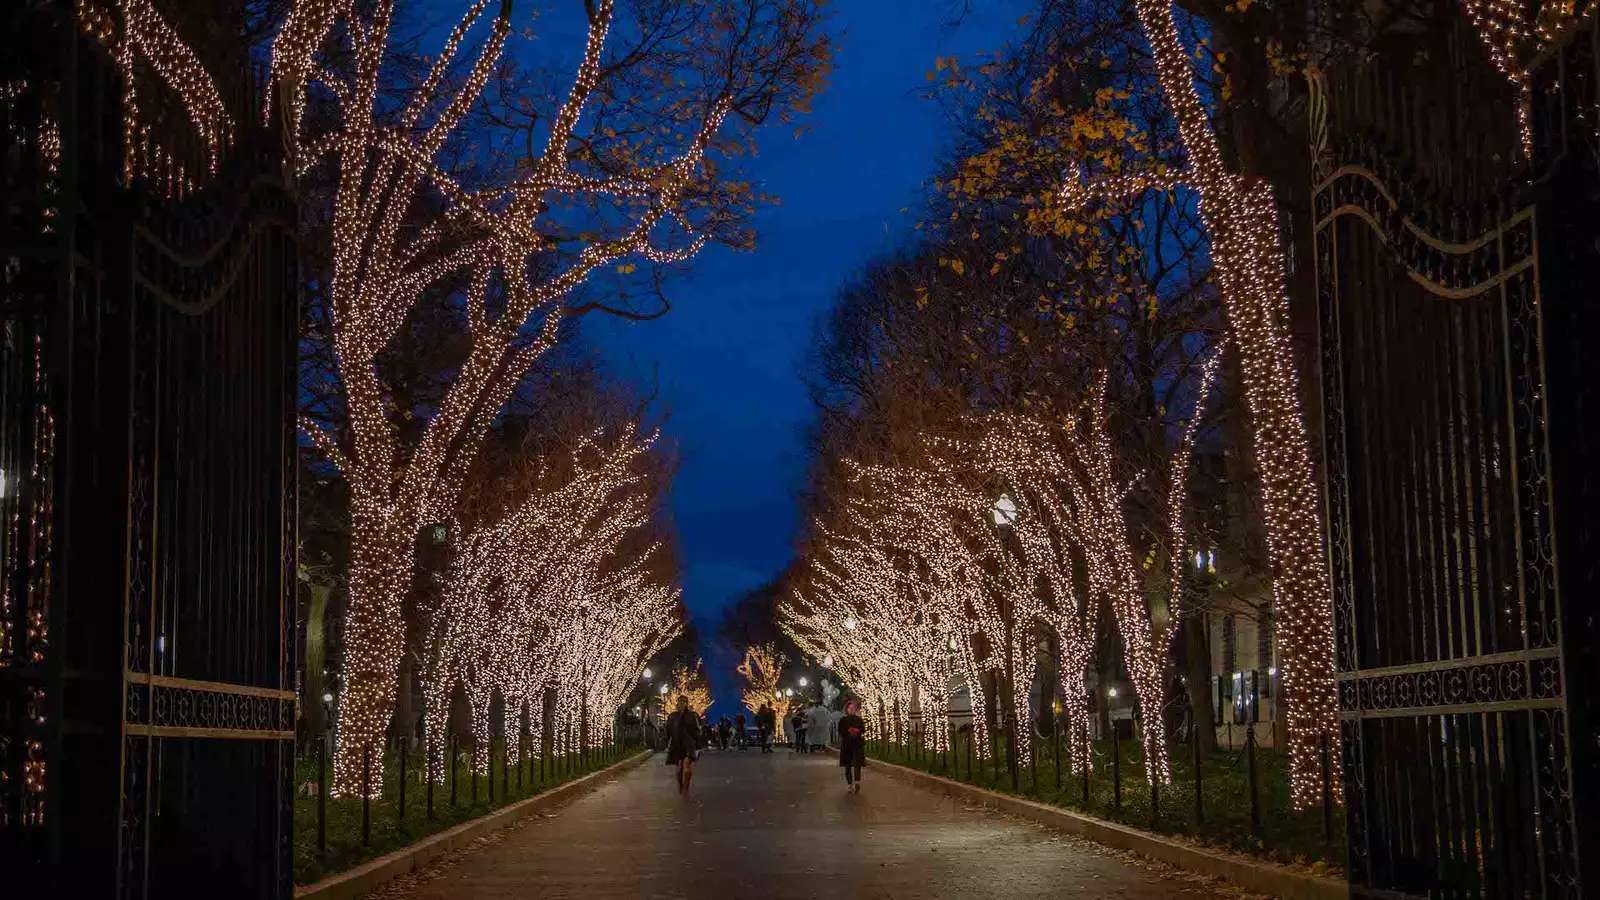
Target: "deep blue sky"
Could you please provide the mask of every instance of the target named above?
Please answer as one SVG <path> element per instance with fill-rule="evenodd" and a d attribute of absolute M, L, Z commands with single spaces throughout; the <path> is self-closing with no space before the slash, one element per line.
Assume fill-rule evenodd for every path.
<path fill-rule="evenodd" d="M 950 131 L 937 105 L 921 96 L 936 57 L 996 49 L 1016 31 L 1017 5 L 1006 0 L 980 0 L 956 28 L 950 25 L 959 0 L 834 0 L 837 54 L 831 82 L 805 122 L 810 130 L 797 139 L 783 126 L 768 130 L 751 171 L 753 179 L 782 202 L 757 214 L 758 246 L 752 253 L 710 247 L 672 287 L 673 310 L 666 318 L 641 324 L 594 316 L 585 323 L 586 334 L 617 373 L 646 385 L 658 378 L 660 400 L 670 415 L 666 430 L 679 449 L 682 463 L 672 498 L 685 562 L 685 601 L 705 641 L 713 636 L 722 610 L 738 596 L 776 576 L 790 560 L 798 527 L 796 495 L 805 473 L 804 434 L 813 416 L 802 378 L 812 335 L 838 290 L 869 259 L 911 241 L 923 187 L 951 142 Z M 731 664 L 703 649 L 721 710 L 737 703 Z"/>

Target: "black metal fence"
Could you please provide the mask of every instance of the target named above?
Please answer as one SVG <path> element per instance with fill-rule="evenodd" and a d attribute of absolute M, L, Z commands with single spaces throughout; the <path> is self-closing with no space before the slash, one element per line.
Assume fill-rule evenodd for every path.
<path fill-rule="evenodd" d="M 429 735 L 425 729 L 392 728 L 381 753 L 366 758 L 363 779 L 371 789 L 362 797 L 330 798 L 332 734 L 316 736 L 302 746 L 296 770 L 295 880 L 304 884 L 398 848 L 437 831 L 486 814 L 621 761 L 644 749 L 638 729 L 627 729 L 621 715 L 609 741 L 560 753 L 568 735 L 557 735 L 547 705 L 539 704 L 544 720 L 536 730 L 528 716 L 519 717 L 515 742 L 498 733 L 485 737 L 482 747 L 453 723 L 442 735 Z M 439 778 L 427 777 L 427 762 L 436 751 L 443 761 Z M 472 763 L 481 748 L 487 763 L 481 770 Z"/>
<path fill-rule="evenodd" d="M 1290 799 L 1286 757 L 1276 749 L 1260 745 L 1256 723 L 1242 723 L 1236 746 L 1202 749 L 1201 730 L 1214 727 L 1208 715 L 1197 729 L 1184 720 L 1171 735 L 1169 781 L 1158 787 L 1148 779 L 1136 722 L 1128 718 L 1111 719 L 1103 734 L 1077 749 L 1066 745 L 1070 731 L 1047 711 L 1024 736 L 1026 752 L 1016 752 L 998 728 L 989 729 L 988 746 L 979 745 L 968 712 L 949 715 L 944 741 L 932 741 L 920 716 L 913 713 L 903 734 L 890 729 L 871 736 L 868 755 L 988 789 L 1012 793 L 1162 833 L 1184 835 L 1279 860 L 1316 860 L 1332 871 L 1342 865 L 1345 852 L 1344 814 L 1330 789 L 1338 776 L 1333 758 L 1338 748 L 1324 748 L 1322 802 L 1312 808 L 1294 809 Z M 1073 760 L 1088 755 L 1090 768 L 1074 767 Z"/>

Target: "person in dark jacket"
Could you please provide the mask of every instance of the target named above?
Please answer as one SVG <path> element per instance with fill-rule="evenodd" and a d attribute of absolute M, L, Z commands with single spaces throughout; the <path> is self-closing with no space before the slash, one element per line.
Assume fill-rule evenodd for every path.
<path fill-rule="evenodd" d="M 806 732 L 806 719 L 803 707 L 797 707 L 790 720 L 794 742 L 794 752 L 807 753 Z"/>
<path fill-rule="evenodd" d="M 665 727 L 667 739 L 667 766 L 677 765 L 678 771 L 679 795 L 687 796 L 692 778 L 694 763 L 703 744 L 703 734 L 698 717 L 689 707 L 687 697 L 680 695 L 677 699 L 675 712 L 669 717 Z"/>
<path fill-rule="evenodd" d="M 776 711 L 769 705 L 764 702 L 758 710 L 756 715 L 761 751 L 766 754 L 771 752 L 771 739 L 776 727 Z"/>
<path fill-rule="evenodd" d="M 852 697 L 845 705 L 845 714 L 838 722 L 840 745 L 840 758 L 839 765 L 844 768 L 848 791 L 859 793 L 863 767 L 865 763 L 866 732 L 864 720 L 859 714 L 860 701 Z"/>
<path fill-rule="evenodd" d="M 741 712 L 736 714 L 735 719 L 735 737 L 737 746 L 741 751 L 747 747 L 747 728 L 745 715 Z"/>

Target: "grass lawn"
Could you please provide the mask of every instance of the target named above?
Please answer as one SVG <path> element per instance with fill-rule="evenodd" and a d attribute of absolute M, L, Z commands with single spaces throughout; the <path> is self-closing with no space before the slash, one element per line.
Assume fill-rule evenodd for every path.
<path fill-rule="evenodd" d="M 1159 791 L 1159 816 L 1152 817 L 1151 791 L 1145 777 L 1142 749 L 1136 740 L 1123 739 L 1116 749 L 1110 740 L 1093 744 L 1094 761 L 1085 803 L 1083 777 L 1073 774 L 1063 747 L 1058 788 L 1053 741 L 1039 739 L 1035 764 L 1020 766 L 1018 790 L 1013 791 L 1002 738 L 998 774 L 993 759 L 980 760 L 964 734 L 947 755 L 908 751 L 903 745 L 869 743 L 869 760 L 874 757 L 1005 793 L 1012 793 L 1144 829 L 1260 856 L 1274 861 L 1312 866 L 1315 871 L 1337 875 L 1345 860 L 1344 809 L 1336 805 L 1331 811 L 1329 836 L 1325 839 L 1322 807 L 1295 811 L 1290 803 L 1286 756 L 1275 749 L 1255 749 L 1257 796 L 1261 826 L 1258 833 L 1252 828 L 1247 753 L 1242 749 L 1219 749 L 1201 761 L 1201 818 L 1197 821 L 1193 751 L 1187 745 L 1171 747 L 1171 782 Z M 1120 755 L 1121 806 L 1117 802 L 1112 762 L 1114 750 Z"/>
<path fill-rule="evenodd" d="M 428 816 L 427 788 L 422 776 L 423 756 L 419 753 L 407 755 L 404 816 L 399 805 L 400 757 L 391 747 L 382 764 L 383 796 L 370 804 L 370 840 L 364 847 L 362 837 L 362 801 L 357 798 L 328 798 L 326 809 L 326 853 L 318 851 L 317 755 L 297 761 L 294 831 L 294 870 L 296 884 L 307 884 L 405 846 L 431 834 L 472 819 L 600 769 L 640 752 L 637 747 L 592 752 L 586 762 L 573 758 L 542 760 L 535 758 L 505 770 L 498 744 L 493 755 L 494 797 L 491 802 L 487 776 L 479 775 L 474 802 L 473 782 L 464 750 L 457 765 L 459 778 L 453 803 L 449 775 L 433 789 L 433 817 Z M 327 763 L 331 780 L 331 757 Z"/>

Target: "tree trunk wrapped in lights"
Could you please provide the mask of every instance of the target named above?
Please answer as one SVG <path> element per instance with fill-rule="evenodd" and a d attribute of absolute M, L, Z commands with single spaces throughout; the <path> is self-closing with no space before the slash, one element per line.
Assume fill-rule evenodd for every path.
<path fill-rule="evenodd" d="M 681 696 L 687 698 L 690 709 L 700 716 L 704 716 L 712 705 L 713 699 L 709 685 L 704 675 L 703 662 L 697 658 L 692 667 L 686 664 L 677 666 L 672 670 L 670 678 L 671 685 L 669 695 L 672 699 Z"/>
<path fill-rule="evenodd" d="M 741 702 L 752 716 L 757 716 L 762 705 L 768 705 L 778 712 L 783 707 L 783 698 L 779 685 L 785 658 L 775 645 L 767 644 L 746 648 L 745 656 L 736 670 L 745 682 L 741 687 Z"/>
<path fill-rule="evenodd" d="M 1181 172 L 1162 168 L 1146 173 L 1110 174 L 1103 178 L 1071 176 L 1059 194 L 1066 208 L 1078 207 L 1097 196 L 1120 204 L 1148 192 L 1183 185 L 1197 193 L 1199 218 L 1209 237 L 1214 276 L 1226 313 L 1231 345 L 1238 354 L 1253 428 L 1253 452 L 1261 484 L 1261 503 L 1273 580 L 1274 606 L 1281 629 L 1282 710 L 1288 724 L 1292 795 L 1297 807 L 1320 801 L 1318 749 L 1323 738 L 1334 734 L 1332 599 L 1321 537 L 1322 507 L 1313 477 L 1311 450 L 1301 407 L 1300 382 L 1288 335 L 1288 305 L 1276 205 L 1266 185 L 1227 170 L 1215 129 L 1197 91 L 1191 60 L 1179 37 L 1170 0 L 1135 0 L 1134 8 L 1151 50 L 1156 76 L 1174 119 L 1186 164 Z M 1113 570 L 1110 584 L 1119 585 L 1122 577 Z"/>
<path fill-rule="evenodd" d="M 430 733 L 442 734 L 454 690 L 464 689 L 472 712 L 471 730 L 477 739 L 473 765 L 480 773 L 488 770 L 489 709 L 496 693 L 503 699 L 505 734 L 510 738 L 518 711 L 541 702 L 546 688 L 555 690 L 561 716 L 587 710 L 589 717 L 578 725 L 584 734 L 595 733 L 592 719 L 619 704 L 632 684 L 638 660 L 648 657 L 676 632 L 677 591 L 654 582 L 645 571 L 652 547 L 623 563 L 624 541 L 646 523 L 648 478 L 637 469 L 655 438 L 639 437 L 631 425 L 612 441 L 583 438 L 572 453 L 569 478 L 554 487 L 535 487 L 525 499 L 466 534 L 429 634 L 426 679 Z M 430 763 L 430 777 L 438 777 L 440 762 L 436 752 Z"/>
<path fill-rule="evenodd" d="M 556 340 L 563 320 L 594 309 L 647 319 L 666 310 L 640 311 L 620 278 L 613 286 L 625 303 L 573 299 L 609 270 L 630 274 L 640 260 L 659 265 L 689 259 L 709 240 L 747 244 L 748 185 L 705 165 L 707 153 L 730 121 L 756 126 L 772 111 L 785 117 L 815 90 L 829 53 L 810 0 L 776 0 L 740 8 L 742 28 L 727 28 L 731 11 L 714 2 L 685 11 L 641 9 L 628 36 L 641 42 L 609 65 L 603 54 L 616 17 L 614 0 L 587 3 L 588 31 L 571 88 L 550 115 L 517 88 L 486 93 L 490 79 L 506 76 L 513 7 L 510 0 L 472 2 L 418 83 L 395 91 L 396 3 L 298 0 L 272 44 L 275 113 L 286 122 L 298 176 L 328 185 L 326 209 L 311 214 L 331 232 L 331 265 L 317 279 L 326 296 L 345 421 L 333 432 L 307 420 L 302 426 L 349 480 L 352 494 L 352 554 L 333 789 L 342 796 L 360 792 L 362 758 L 378 741 L 390 717 L 403 638 L 400 603 L 413 579 L 413 537 L 424 523 L 448 520 L 488 430 L 535 360 Z M 468 344 L 456 374 L 413 445 L 400 434 L 417 410 L 392 410 L 380 366 L 382 353 L 419 303 L 442 294 L 458 298 Z M 501 98 L 526 101 L 489 115 L 489 128 L 464 128 L 470 116 Z M 469 35 L 486 30 L 475 56 L 460 58 Z M 704 59 L 696 78 L 662 78 Z M 542 151 L 534 152 L 535 125 L 549 130 Z M 574 209 L 589 227 L 570 234 Z"/>

